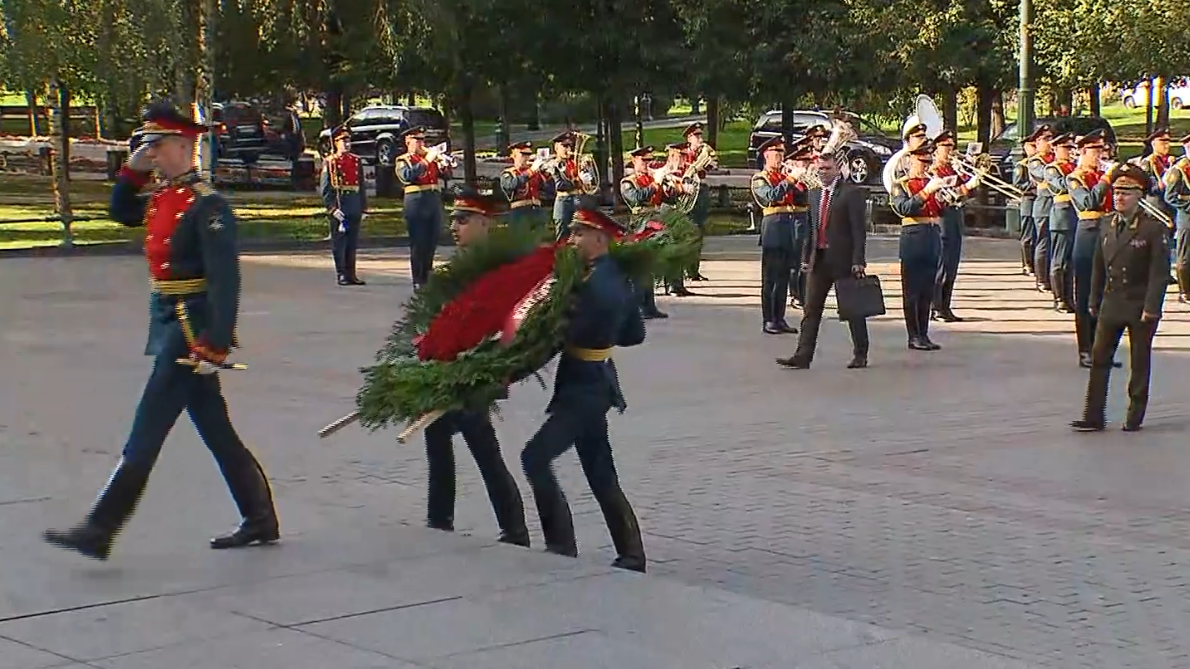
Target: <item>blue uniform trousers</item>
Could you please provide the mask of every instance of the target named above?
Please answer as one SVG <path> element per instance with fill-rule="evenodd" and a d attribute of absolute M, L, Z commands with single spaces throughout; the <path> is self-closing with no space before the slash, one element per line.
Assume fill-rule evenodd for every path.
<path fill-rule="evenodd" d="M 963 235 L 963 209 L 951 207 L 944 212 L 940 234 L 941 240 L 941 249 L 933 301 L 933 309 L 942 315 L 951 312 L 951 302 L 961 258 Z"/>
<path fill-rule="evenodd" d="M 1097 319 L 1091 316 L 1089 309 L 1092 304 L 1097 306 L 1101 296 L 1091 296 L 1091 280 L 1095 253 L 1100 237 L 1099 220 L 1089 222 L 1080 222 L 1074 236 L 1071 265 L 1073 276 L 1074 307 L 1077 345 L 1080 354 L 1090 355 L 1097 326 Z"/>
<path fill-rule="evenodd" d="M 652 276 L 638 281 L 634 281 L 634 291 L 642 314 L 647 315 L 655 314 L 659 311 L 656 305 L 655 294 L 655 281 Z"/>
<path fill-rule="evenodd" d="M 356 266 L 356 259 L 359 233 L 362 221 L 360 215 L 346 215 L 345 220 L 341 222 L 333 216 L 328 216 L 332 239 L 332 250 L 336 273 L 341 278 L 353 279 L 357 277 Z"/>
<path fill-rule="evenodd" d="M 1020 216 L 1020 241 L 1021 249 L 1022 269 L 1031 274 L 1035 274 L 1034 261 L 1034 251 L 1037 240 L 1037 229 L 1032 214 L 1022 212 Z"/>
<path fill-rule="evenodd" d="M 553 219 L 555 224 L 556 240 L 560 240 L 566 236 L 569 232 L 570 227 L 577 205 L 578 195 L 560 195 L 555 198 L 553 206 Z"/>
<path fill-rule="evenodd" d="M 909 338 L 923 337 L 928 335 L 929 314 L 934 295 L 937 273 L 941 256 L 941 234 L 938 226 L 931 224 L 902 225 L 899 243 L 899 254 L 904 317 Z"/>
<path fill-rule="evenodd" d="M 417 286 L 424 285 L 428 280 L 433 268 L 433 261 L 443 224 L 443 205 L 439 191 L 421 191 L 406 194 L 404 198 L 404 213 L 411 245 L 411 273 L 413 283 Z"/>
<path fill-rule="evenodd" d="M 1055 303 L 1073 311 L 1073 284 L 1070 266 L 1073 248 L 1073 238 L 1077 224 L 1077 213 L 1072 206 L 1056 206 L 1051 210 L 1049 231 L 1050 241 L 1050 284 Z"/>
<path fill-rule="evenodd" d="M 699 252 L 693 261 L 688 273 L 691 278 L 700 276 L 701 253 L 703 246 L 703 240 L 705 236 L 705 230 L 709 217 L 711 194 L 711 187 L 703 183 L 689 214 L 690 219 L 698 231 L 699 239 L 697 243 Z"/>
<path fill-rule="evenodd" d="M 1179 227 L 1176 231 L 1174 244 L 1175 254 L 1173 266 L 1178 283 L 1180 295 L 1184 298 L 1190 299 L 1190 228 Z"/>
<path fill-rule="evenodd" d="M 547 548 L 552 552 L 573 556 L 577 555 L 577 544 L 569 505 L 553 471 L 552 462 L 572 447 L 576 449 L 581 466 L 593 494 L 601 509 L 618 555 L 622 557 L 645 559 L 639 526 L 635 515 L 620 485 L 608 436 L 607 414 L 612 405 L 604 393 L 596 391 L 585 395 L 574 393 L 558 397 L 552 402 L 547 420 L 530 440 L 522 453 L 524 471 L 532 487 Z"/>
<path fill-rule="evenodd" d="M 522 535 L 526 534 L 523 502 L 516 484 L 503 459 L 495 431 L 488 414 L 473 411 L 455 410 L 446 413 L 429 425 L 425 432 L 429 478 L 427 523 L 432 527 L 452 530 L 456 495 L 456 468 L 452 441 L 455 434 L 460 433 L 472 454 L 486 487 L 499 527 L 507 534 Z"/>
<path fill-rule="evenodd" d="M 804 305 L 806 301 L 806 292 L 807 274 L 803 272 L 800 260 L 803 254 L 804 246 L 808 241 L 810 230 L 809 213 L 797 213 L 793 215 L 794 237 L 794 246 L 792 267 L 790 277 L 789 292 L 797 302 Z"/>

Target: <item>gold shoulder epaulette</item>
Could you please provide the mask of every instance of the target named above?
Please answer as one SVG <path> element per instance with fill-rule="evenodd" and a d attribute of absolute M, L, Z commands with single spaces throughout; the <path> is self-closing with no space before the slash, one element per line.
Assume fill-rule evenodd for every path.
<path fill-rule="evenodd" d="M 199 197 L 205 197 L 217 194 L 217 192 L 210 184 L 205 181 L 200 179 L 192 183 L 191 187 Z"/>
<path fill-rule="evenodd" d="M 752 180 L 756 180 L 759 179 L 763 180 L 767 180 L 765 176 L 765 171 L 758 171 L 752 176 Z"/>

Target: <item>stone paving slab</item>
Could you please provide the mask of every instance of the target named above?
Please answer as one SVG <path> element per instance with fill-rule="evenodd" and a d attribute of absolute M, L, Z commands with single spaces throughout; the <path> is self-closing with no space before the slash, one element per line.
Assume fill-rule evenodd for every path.
<path fill-rule="evenodd" d="M 611 419 L 618 469 L 643 528 L 654 576 L 893 631 L 882 645 L 927 667 L 935 659 L 906 638 L 950 644 L 961 666 L 962 648 L 1047 668 L 1189 668 L 1190 521 L 1183 474 L 1190 466 L 1185 446 L 1190 310 L 1170 300 L 1160 331 L 1149 417 L 1142 434 L 1072 435 L 1065 426 L 1080 409 L 1087 374 L 1076 367 L 1069 316 L 1054 313 L 1019 272 L 1012 243 L 969 239 L 955 306 L 970 322 L 933 327 L 943 351 L 924 355 L 905 351 L 893 241 L 877 238 L 870 243 L 871 269 L 883 277 L 890 315 L 872 322 L 872 368 L 856 372 L 843 369 L 850 353 L 844 327 L 827 320 L 813 369 L 797 372 L 778 368 L 771 360 L 792 350 L 792 337 L 763 336 L 758 321 L 758 269 L 754 250 L 715 246 L 696 298 L 658 300 L 672 318 L 651 324 L 647 345 L 616 353 L 630 408 Z M 186 420 L 172 434 L 139 512 L 108 565 L 93 565 L 39 543 L 40 528 L 77 521 L 114 464 L 146 373 L 144 268 L 136 258 L 0 259 L 0 370 L 0 618 L 13 625 L 55 610 L 193 592 L 201 607 L 242 586 L 268 592 L 249 603 L 266 619 L 308 605 L 315 614 L 288 618 L 289 623 L 356 613 L 387 597 L 433 595 L 380 565 L 435 556 L 443 547 L 406 533 L 424 517 L 425 464 L 420 441 L 397 447 L 391 434 L 349 429 L 323 442 L 313 432 L 351 408 L 361 366 L 371 359 L 409 290 L 407 263 L 400 253 L 371 253 L 364 256 L 366 288 L 339 289 L 325 257 L 255 255 L 245 259 L 242 373 L 224 375 L 233 420 L 264 462 L 276 492 L 288 546 L 268 554 L 236 553 L 212 560 L 205 538 L 234 522 L 235 510 L 208 455 Z M 491 561 L 487 540 L 497 531 L 473 462 L 459 456 L 458 529 L 444 564 L 467 562 L 468 551 Z M 602 519 L 571 454 L 559 461 L 559 476 L 574 506 L 583 563 L 598 576 L 612 557 Z M 525 383 L 504 406 L 497 431 L 528 503 L 528 490 L 519 472 L 519 450 L 540 423 L 547 392 Z M 534 654 L 609 640 L 607 658 L 653 657 L 657 651 L 599 628 L 492 653 L 490 661 L 535 666 Z M 451 596 L 482 599 L 480 573 L 453 577 Z M 542 572 L 492 567 L 527 592 Z M 309 583 L 316 601 L 264 584 L 287 579 Z M 1114 374 L 1109 418 L 1121 419 L 1124 373 Z M 270 647 L 267 633 L 244 632 L 244 654 Z M 812 666 L 869 661 L 844 649 Z M 326 583 L 346 578 L 361 607 Z M 397 581 L 391 589 L 358 587 L 369 579 Z M 341 661 L 369 667 L 368 654 Z"/>

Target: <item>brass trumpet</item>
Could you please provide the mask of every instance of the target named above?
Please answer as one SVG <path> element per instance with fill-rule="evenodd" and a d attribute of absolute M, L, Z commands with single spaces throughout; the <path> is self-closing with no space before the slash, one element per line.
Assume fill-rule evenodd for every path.
<path fill-rule="evenodd" d="M 967 179 L 979 176 L 982 183 L 1011 201 L 1020 202 L 1023 198 L 1022 191 L 1011 184 L 991 174 L 986 167 L 977 163 L 983 157 L 973 160 L 964 154 L 960 154 L 952 157 L 951 166 L 958 174 Z"/>
<path fill-rule="evenodd" d="M 455 169 L 458 165 L 458 160 L 448 153 L 448 144 L 444 142 L 431 148 L 438 153 L 436 161 L 441 169 Z"/>

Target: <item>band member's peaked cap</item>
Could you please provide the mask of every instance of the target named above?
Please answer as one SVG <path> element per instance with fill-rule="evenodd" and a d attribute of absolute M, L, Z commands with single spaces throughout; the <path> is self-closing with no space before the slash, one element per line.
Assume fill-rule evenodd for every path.
<path fill-rule="evenodd" d="M 631 150 L 628 154 L 632 157 L 649 157 L 653 155 L 654 151 L 654 147 L 650 145 Z"/>
<path fill-rule="evenodd" d="M 694 122 L 685 127 L 682 133 L 682 137 L 688 137 L 692 135 L 701 135 L 703 131 L 703 126 L 701 122 Z"/>
<path fill-rule="evenodd" d="M 667 144 L 666 147 L 667 150 L 684 150 L 689 148 L 689 143 L 684 141 L 682 142 L 678 142 Z"/>
<path fill-rule="evenodd" d="M 418 126 L 411 126 L 400 133 L 401 138 L 425 139 L 425 130 L 424 126 L 416 125 Z"/>
<path fill-rule="evenodd" d="M 1066 132 L 1059 135 L 1052 140 L 1055 146 L 1069 146 L 1074 144 L 1074 134 L 1070 132 Z"/>
<path fill-rule="evenodd" d="M 792 159 L 806 159 L 811 157 L 815 152 L 812 137 L 808 136 L 794 142 L 790 147 L 787 153 L 787 158 Z"/>
<path fill-rule="evenodd" d="M 1167 140 L 1171 138 L 1170 129 L 1163 126 L 1156 129 L 1146 137 L 1145 141 L 1149 142 L 1160 139 L 1165 139 Z"/>
<path fill-rule="evenodd" d="M 934 153 L 936 149 L 936 143 L 932 140 L 928 139 L 918 147 L 908 152 L 912 155 L 929 155 Z"/>
<path fill-rule="evenodd" d="M 523 141 L 510 145 L 509 149 L 511 153 L 521 153 L 530 154 L 534 152 L 533 149 L 532 142 L 528 141 Z"/>
<path fill-rule="evenodd" d="M 1026 139 L 1026 141 L 1033 142 L 1046 135 L 1050 135 L 1052 138 L 1053 132 L 1052 127 L 1047 124 L 1042 124 L 1035 129 Z"/>
<path fill-rule="evenodd" d="M 556 144 L 560 143 L 573 146 L 574 142 L 574 136 L 570 131 L 566 131 L 557 135 L 550 140 L 552 144 Z"/>
<path fill-rule="evenodd" d="M 1128 163 L 1124 163 L 1116 167 L 1111 185 L 1118 190 L 1147 190 L 1149 179 L 1148 173 L 1138 166 Z"/>
<path fill-rule="evenodd" d="M 197 123 L 168 102 L 159 102 L 149 105 L 145 110 L 142 118 L 143 124 L 139 129 L 140 143 L 151 143 L 168 136 L 175 136 L 196 137 L 209 132 L 210 126 Z"/>
<path fill-rule="evenodd" d="M 1081 148 L 1092 147 L 1105 147 L 1106 141 L 1105 134 L 1102 129 L 1096 129 L 1076 139 L 1077 146 Z"/>
<path fill-rule="evenodd" d="M 943 129 L 933 140 L 937 145 L 948 141 L 953 142 L 957 141 L 957 135 L 953 130 L 947 129 Z"/>
<path fill-rule="evenodd" d="M 765 152 L 773 150 L 778 151 L 784 151 L 785 149 L 783 137 L 779 136 L 776 136 L 765 141 L 758 146 L 758 153 L 762 154 Z"/>
<path fill-rule="evenodd" d="M 580 208 L 574 214 L 571 227 L 583 226 L 598 230 L 617 240 L 623 237 L 627 231 L 623 225 L 608 215 L 596 209 Z"/>
<path fill-rule="evenodd" d="M 332 140 L 336 141 L 342 138 L 350 138 L 351 133 L 349 128 L 345 125 L 338 125 L 332 132 Z"/>

